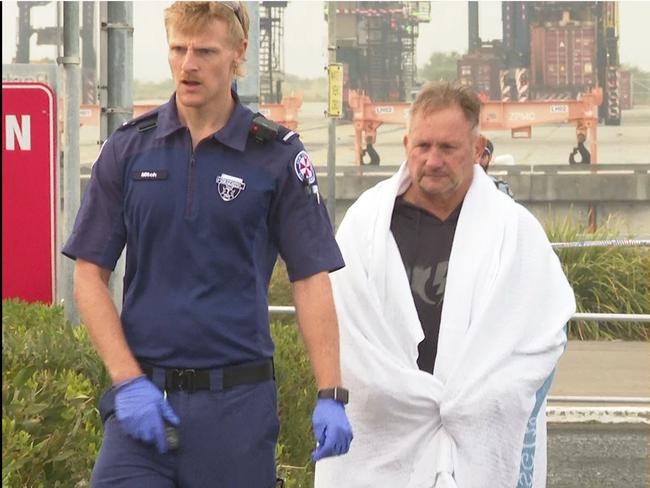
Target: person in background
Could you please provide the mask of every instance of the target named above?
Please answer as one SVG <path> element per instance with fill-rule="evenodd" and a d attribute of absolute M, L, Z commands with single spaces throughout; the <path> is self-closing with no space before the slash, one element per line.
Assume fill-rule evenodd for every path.
<path fill-rule="evenodd" d="M 169 64 L 176 88 L 168 103 L 123 125 L 106 140 L 96 161 L 72 232 L 62 252 L 76 261 L 74 277 L 75 297 L 83 320 L 114 384 L 99 400 L 105 435 L 92 475 L 93 488 L 184 487 L 270 488 L 276 484 L 275 454 L 279 429 L 267 293 L 270 278 L 278 253 L 284 258 L 293 287 L 298 323 L 312 363 L 319 392 L 313 416 L 313 428 L 317 443 L 314 460 L 347 452 L 353 435 L 344 409 L 348 394 L 341 384 L 338 329 L 328 273 L 344 266 L 325 208 L 318 195 L 316 175 L 309 156 L 296 134 L 244 108 L 231 86 L 236 76 L 242 75 L 248 41 L 249 17 L 243 2 L 175 2 L 165 12 Z M 123 309 L 119 315 L 108 291 L 109 277 L 126 246 Z"/>
<path fill-rule="evenodd" d="M 487 173 L 489 165 L 493 157 L 493 149 L 494 151 L 493 143 L 488 139 L 483 136 L 480 137 L 485 141 L 485 146 L 481 155 L 479 159 L 479 164 L 483 169 Z"/>
<path fill-rule="evenodd" d="M 406 160 L 395 175 L 363 193 L 346 213 L 336 235 L 347 266 L 331 275 L 341 334 L 342 379 L 355 391 L 347 410 L 355 429 L 355 440 L 347 455 L 317 463 L 315 488 L 420 487 L 438 488 L 473 487 L 545 487 L 546 478 L 546 443 L 545 400 L 553 372 L 566 344 L 565 325 L 575 310 L 574 294 L 541 225 L 529 211 L 498 191 L 492 181 L 476 163 L 485 148 L 479 137 L 480 99 L 468 86 L 443 82 L 426 85 L 413 103 L 404 144 Z"/>
<path fill-rule="evenodd" d="M 583 133 L 577 133 L 577 145 L 572 150 L 569 157 L 569 164 L 591 164 L 591 158 L 590 153 L 587 149 L 584 144 L 587 136 Z"/>
<path fill-rule="evenodd" d="M 493 158 L 494 147 L 491 141 L 483 136 L 480 137 L 484 144 L 484 148 L 479 159 L 478 163 L 483 169 L 487 173 L 489 165 Z M 489 175 L 498 189 L 512 198 L 514 198 L 513 194 L 509 185 L 505 180 Z"/>

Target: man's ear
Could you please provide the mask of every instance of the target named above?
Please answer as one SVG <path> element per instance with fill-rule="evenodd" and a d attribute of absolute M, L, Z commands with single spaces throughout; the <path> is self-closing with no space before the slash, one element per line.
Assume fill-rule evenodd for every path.
<path fill-rule="evenodd" d="M 405 149 L 405 151 L 407 151 L 408 141 L 408 134 L 405 134 L 403 137 L 403 145 Z"/>
<path fill-rule="evenodd" d="M 236 49 L 237 55 L 237 60 L 238 64 L 243 64 L 246 60 L 246 55 L 248 44 L 248 40 L 243 38 L 240 44 Z"/>

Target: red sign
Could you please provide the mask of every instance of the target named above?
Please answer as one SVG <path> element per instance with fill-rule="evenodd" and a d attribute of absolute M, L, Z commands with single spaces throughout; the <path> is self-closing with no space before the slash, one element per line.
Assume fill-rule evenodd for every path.
<path fill-rule="evenodd" d="M 49 86 L 41 83 L 2 82 L 2 294 L 2 298 L 18 298 L 32 302 L 52 303 L 54 299 L 55 274 L 56 196 L 56 131 L 55 94 Z"/>

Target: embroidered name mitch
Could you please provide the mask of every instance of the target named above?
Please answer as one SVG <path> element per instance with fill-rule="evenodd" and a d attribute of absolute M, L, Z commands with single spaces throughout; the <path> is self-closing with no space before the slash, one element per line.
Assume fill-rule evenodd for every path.
<path fill-rule="evenodd" d="M 153 181 L 158 180 L 163 180 L 167 179 L 167 170 L 144 170 L 140 171 L 132 171 L 132 179 L 137 180 L 149 180 Z"/>

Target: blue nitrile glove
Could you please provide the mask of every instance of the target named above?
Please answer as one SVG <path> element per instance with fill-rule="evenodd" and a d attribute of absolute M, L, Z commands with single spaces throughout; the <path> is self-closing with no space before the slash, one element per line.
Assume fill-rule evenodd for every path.
<path fill-rule="evenodd" d="M 130 436 L 149 444 L 154 444 L 162 455 L 168 450 L 165 434 L 164 419 L 175 426 L 179 424 L 179 420 L 160 390 L 144 375 L 138 378 L 116 385 L 117 391 L 115 397 L 115 408 L 116 416 L 123 430 Z"/>
<path fill-rule="evenodd" d="M 326 457 L 344 454 L 348 452 L 353 436 L 352 429 L 345 412 L 344 404 L 332 399 L 318 399 L 312 416 L 313 430 L 317 443 L 317 448 L 312 452 L 311 457 L 314 462 Z"/>

